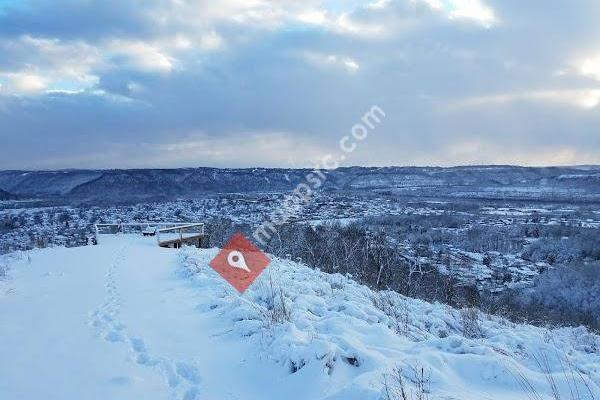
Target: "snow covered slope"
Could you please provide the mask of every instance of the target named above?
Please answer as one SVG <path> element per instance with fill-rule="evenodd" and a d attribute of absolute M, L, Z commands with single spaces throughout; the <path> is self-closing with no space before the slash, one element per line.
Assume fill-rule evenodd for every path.
<path fill-rule="evenodd" d="M 217 250 L 185 249 L 181 251 L 158 248 L 153 240 L 132 236 L 106 236 L 98 246 L 44 249 L 7 256 L 0 263 L 9 266 L 8 276 L 0 285 L 0 398 L 4 400 L 31 399 L 195 399 L 218 400 L 286 399 L 381 400 L 384 379 L 392 386 L 398 383 L 385 377 L 401 367 L 407 389 L 416 392 L 414 368 L 430 376 L 426 390 L 430 399 L 528 399 L 529 384 L 544 398 L 551 398 L 550 376 L 565 399 L 577 390 L 581 399 L 592 398 L 590 391 L 600 391 L 600 361 L 598 337 L 580 329 L 546 330 L 481 316 L 465 338 L 464 318 L 456 310 L 394 295 L 379 296 L 343 276 L 324 274 L 293 262 L 277 259 L 242 297 L 207 266 Z"/>

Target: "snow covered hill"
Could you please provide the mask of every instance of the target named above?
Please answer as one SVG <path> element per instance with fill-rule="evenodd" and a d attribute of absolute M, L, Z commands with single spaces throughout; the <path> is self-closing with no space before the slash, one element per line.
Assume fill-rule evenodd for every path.
<path fill-rule="evenodd" d="M 600 399 L 600 339 L 581 328 L 542 329 L 406 298 L 391 293 L 377 294 L 343 276 L 324 274 L 297 263 L 276 259 L 245 294 L 240 296 L 207 265 L 218 250 L 184 249 L 180 251 L 158 248 L 152 239 L 124 235 L 102 237 L 99 246 L 46 249 L 8 255 L 0 261 L 9 271 L 0 284 L 0 397 L 4 400 L 31 399 L 190 399 L 221 400 L 284 399 L 373 400 L 386 399 L 385 382 L 389 393 L 403 388 L 410 393 L 432 399 L 553 399 L 553 386 L 564 399 Z"/>
<path fill-rule="evenodd" d="M 84 199 L 96 201 L 119 199 L 137 200 L 158 198 L 167 199 L 204 196 L 208 193 L 242 193 L 291 191 L 299 183 L 304 182 L 310 169 L 292 169 L 262 168 L 240 169 L 200 168 L 182 168 L 178 169 L 135 169 L 34 171 L 0 171 L 0 189 L 22 197 L 52 197 L 79 201 Z M 322 188 L 352 190 L 393 189 L 398 193 L 403 193 L 406 188 L 413 196 L 416 189 L 431 196 L 468 197 L 535 199 L 543 194 L 557 198 L 581 199 L 586 192 L 596 199 L 600 188 L 599 167 L 578 168 L 570 167 L 466 166 L 445 168 L 437 167 L 347 167 L 326 171 L 327 177 Z"/>
<path fill-rule="evenodd" d="M 0 189 L 0 200 L 8 200 L 12 198 L 13 196 L 9 193 L 5 191 Z"/>

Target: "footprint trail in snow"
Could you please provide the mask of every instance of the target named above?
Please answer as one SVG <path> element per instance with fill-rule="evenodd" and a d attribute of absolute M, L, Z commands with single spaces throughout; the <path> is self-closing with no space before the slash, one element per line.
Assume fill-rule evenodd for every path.
<path fill-rule="evenodd" d="M 197 368 L 192 364 L 180 361 L 176 361 L 155 355 L 148 351 L 145 341 L 139 337 L 132 336 L 128 333 L 126 325 L 120 320 L 120 309 L 123 302 L 117 287 L 117 277 L 118 271 L 125 258 L 126 246 L 119 249 L 116 253 L 113 261 L 109 267 L 105 276 L 105 301 L 95 310 L 90 315 L 90 325 L 94 327 L 101 338 L 109 342 L 118 343 L 125 345 L 133 359 L 138 365 L 155 369 L 162 374 L 171 391 L 171 399 L 176 400 L 198 400 L 200 396 L 200 388 L 201 378 Z"/>

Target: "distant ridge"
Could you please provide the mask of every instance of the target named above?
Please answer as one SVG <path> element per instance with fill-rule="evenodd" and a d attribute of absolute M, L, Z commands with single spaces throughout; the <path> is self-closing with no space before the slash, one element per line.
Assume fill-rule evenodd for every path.
<path fill-rule="evenodd" d="M 0 189 L 0 200 L 8 200 L 14 198 L 14 196 L 9 193 L 5 191 Z"/>
<path fill-rule="evenodd" d="M 25 197 L 59 198 L 79 200 L 107 199 L 132 200 L 186 198 L 218 193 L 247 193 L 282 192 L 292 190 L 300 183 L 305 182 L 309 169 L 257 168 L 231 169 L 203 167 L 199 168 L 159 169 L 68 170 L 52 171 L 0 171 L 0 188 L 3 192 Z M 503 197 L 516 195 L 520 192 L 534 194 L 538 191 L 542 193 L 557 193 L 562 196 L 591 194 L 600 196 L 600 167 L 549 167 L 485 166 L 443 167 L 346 167 L 324 172 L 327 178 L 318 189 L 326 190 L 375 191 L 388 190 L 396 194 L 418 196 L 433 193 L 437 195 L 477 197 L 481 194 L 489 197 L 491 192 L 498 192 Z"/>

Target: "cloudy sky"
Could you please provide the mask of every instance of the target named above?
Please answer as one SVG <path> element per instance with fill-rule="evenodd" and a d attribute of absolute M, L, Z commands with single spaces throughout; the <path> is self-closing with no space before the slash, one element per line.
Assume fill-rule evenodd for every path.
<path fill-rule="evenodd" d="M 311 166 L 325 154 L 338 152 L 338 142 L 373 104 L 382 108 L 387 116 L 345 161 L 349 165 L 561 164 L 600 164 L 600 0 L 591 0 L 257 0 L 0 0 L 0 169 L 215 166 L 224 167 L 269 166 L 294 167 Z"/>

